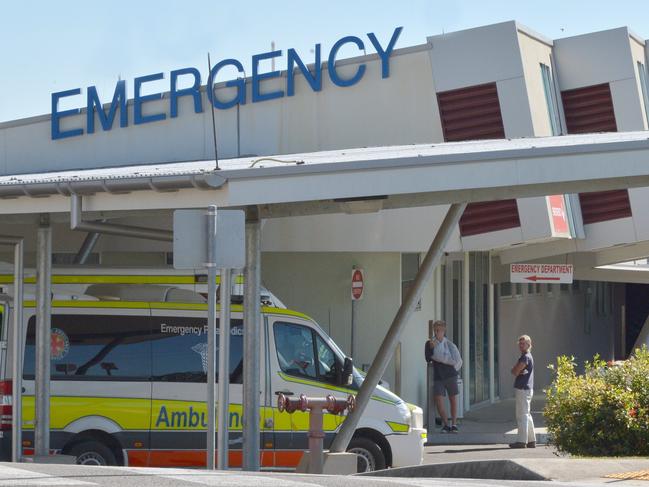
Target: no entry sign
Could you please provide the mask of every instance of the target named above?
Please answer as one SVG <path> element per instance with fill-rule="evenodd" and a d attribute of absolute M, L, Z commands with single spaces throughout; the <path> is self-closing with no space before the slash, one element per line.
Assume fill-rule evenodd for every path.
<path fill-rule="evenodd" d="M 573 265 L 569 264 L 534 264 L 520 263 L 510 265 L 510 281 L 513 283 L 528 283 L 533 282 L 557 284 L 562 283 L 573 283 Z"/>
<path fill-rule="evenodd" d="M 364 287 L 364 277 L 362 269 L 352 269 L 351 290 L 351 299 L 354 301 L 359 300 L 362 298 Z"/>

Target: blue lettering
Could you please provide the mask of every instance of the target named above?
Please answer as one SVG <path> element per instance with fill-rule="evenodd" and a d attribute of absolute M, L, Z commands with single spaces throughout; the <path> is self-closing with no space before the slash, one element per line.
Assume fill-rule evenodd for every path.
<path fill-rule="evenodd" d="M 60 131 L 60 120 L 64 117 L 76 115 L 80 113 L 80 109 L 73 109 L 61 111 L 58 110 L 58 103 L 61 98 L 81 94 L 81 88 L 69 90 L 51 94 L 51 136 L 52 140 L 65 138 L 74 136 L 83 135 L 83 129 L 75 129 L 64 131 Z"/>
<path fill-rule="evenodd" d="M 141 93 L 141 87 L 144 83 L 161 79 L 165 79 L 163 73 L 157 73 L 155 74 L 139 77 L 134 79 L 134 89 L 135 93 L 134 98 L 134 122 L 136 125 L 146 123 L 163 120 L 166 118 L 166 114 L 162 113 L 144 116 L 142 113 L 142 106 L 145 102 L 163 99 L 161 93 L 142 96 Z"/>
<path fill-rule="evenodd" d="M 237 428 L 237 429 L 241 427 L 241 418 L 238 412 L 230 412 L 229 415 L 229 427 L 232 428 Z"/>
<path fill-rule="evenodd" d="M 244 78 L 238 78 L 225 83 L 226 87 L 237 87 L 237 94 L 232 100 L 225 102 L 219 101 L 214 92 L 214 81 L 219 70 L 228 65 L 236 67 L 239 73 L 244 73 L 243 65 L 237 59 L 227 59 L 220 62 L 213 67 L 208 77 L 207 90 L 207 96 L 213 107 L 219 109 L 228 109 L 238 104 L 242 105 L 246 103 L 246 87 Z"/>
<path fill-rule="evenodd" d="M 355 44 L 360 50 L 364 50 L 364 44 L 360 38 L 353 36 L 347 36 L 337 41 L 332 48 L 329 55 L 328 64 L 329 75 L 332 82 L 336 85 L 342 87 L 349 87 L 359 82 L 363 76 L 366 68 L 365 64 L 361 64 L 358 68 L 354 76 L 348 79 L 342 79 L 338 74 L 336 70 L 335 62 L 338 51 L 344 44 L 351 43 Z"/>
<path fill-rule="evenodd" d="M 198 426 L 199 425 L 200 417 L 198 413 L 199 412 L 194 411 L 192 406 L 190 406 L 189 411 L 189 426 L 190 428 L 194 428 Z"/>
<path fill-rule="evenodd" d="M 161 406 L 160 410 L 155 426 L 157 429 L 163 423 L 165 427 L 169 427 L 169 421 L 167 411 L 165 406 Z"/>
<path fill-rule="evenodd" d="M 87 94 L 87 133 L 94 133 L 94 115 L 96 110 L 101 124 L 104 131 L 111 130 L 118 106 L 120 110 L 120 127 L 124 127 L 128 126 L 127 98 L 126 95 L 126 85 L 125 81 L 121 80 L 117 82 L 112 101 L 107 116 L 100 101 L 95 86 L 88 87 Z"/>
<path fill-rule="evenodd" d="M 200 90 L 200 83 L 201 79 L 200 72 L 195 68 L 191 67 L 172 71 L 170 75 L 170 117 L 173 118 L 177 117 L 178 113 L 178 98 L 182 96 L 192 95 L 194 102 L 194 107 L 195 113 L 200 113 L 203 111 Z M 191 87 L 182 89 L 177 89 L 177 81 L 178 77 L 184 75 L 193 75 L 194 79 L 194 83 Z"/>
<path fill-rule="evenodd" d="M 273 71 L 261 74 L 259 72 L 259 63 L 263 60 L 281 56 L 282 50 L 278 50 L 252 56 L 252 68 L 253 72 L 252 77 L 252 101 L 254 102 L 270 100 L 283 97 L 285 93 L 281 90 L 280 90 L 263 94 L 260 91 L 260 82 L 265 79 L 275 78 L 279 76 L 279 71 Z"/>
<path fill-rule="evenodd" d="M 287 53 L 288 60 L 287 65 L 287 96 L 293 96 L 295 88 L 294 74 L 294 64 L 297 64 L 300 70 L 311 87 L 312 90 L 316 92 L 321 91 L 322 87 L 321 45 L 316 43 L 315 50 L 315 73 L 312 74 L 305 65 L 294 49 L 289 49 Z"/>
<path fill-rule="evenodd" d="M 389 58 L 400 35 L 404 27 L 397 27 L 394 31 L 386 49 L 384 51 L 374 33 L 369 33 L 367 34 L 369 38 L 376 50 L 381 60 L 382 66 L 382 78 L 386 78 L 389 77 Z"/>

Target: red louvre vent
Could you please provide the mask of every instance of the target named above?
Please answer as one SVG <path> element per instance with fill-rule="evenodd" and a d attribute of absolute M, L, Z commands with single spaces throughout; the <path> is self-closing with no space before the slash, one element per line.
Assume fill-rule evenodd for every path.
<path fill-rule="evenodd" d="M 616 132 L 617 128 L 611 92 L 609 84 L 602 84 L 562 92 L 562 97 L 568 132 L 572 134 L 602 132 Z M 583 193 L 579 195 L 583 220 L 584 224 L 595 223 L 633 216 L 627 189 L 601 192 Z"/>
<path fill-rule="evenodd" d="M 481 139 L 492 139 L 505 138 L 504 127 L 500 107 L 496 83 L 487 84 L 448 91 L 437 94 L 441 120 L 445 141 L 461 141 Z M 516 200 L 509 200 L 477 203 L 473 203 L 468 205 L 460 221 L 460 232 L 462 237 L 512 228 L 520 226 L 520 222 Z"/>
<path fill-rule="evenodd" d="M 572 134 L 602 132 L 616 132 L 617 130 L 612 98 L 609 83 L 570 90 L 561 92 L 568 133 Z"/>
<path fill-rule="evenodd" d="M 627 190 L 614 190 L 612 191 L 607 191 L 587 193 L 582 193 L 579 195 L 583 221 L 584 224 L 594 223 L 622 218 L 631 217 L 632 215 L 629 198 Z"/>
<path fill-rule="evenodd" d="M 475 86 L 443 92 L 437 94 L 439 109 L 445 141 L 461 141 L 481 139 L 496 139 L 505 137 L 504 127 L 500 107 L 496 83 L 490 83 L 483 85 Z"/>
<path fill-rule="evenodd" d="M 461 236 L 463 237 L 490 232 L 512 228 L 519 227 L 520 223 L 519 214 L 515 198 L 509 200 L 475 203 L 468 204 L 459 222 Z"/>

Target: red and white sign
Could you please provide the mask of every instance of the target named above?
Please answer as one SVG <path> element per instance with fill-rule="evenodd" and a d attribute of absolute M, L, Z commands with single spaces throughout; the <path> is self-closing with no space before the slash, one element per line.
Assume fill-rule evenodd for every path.
<path fill-rule="evenodd" d="M 552 232 L 554 237 L 570 237 L 570 230 L 565 202 L 563 195 L 552 195 L 547 197 L 552 226 Z"/>
<path fill-rule="evenodd" d="M 359 300 L 362 298 L 364 287 L 364 277 L 362 269 L 352 269 L 351 290 L 351 299 L 354 301 Z"/>
<path fill-rule="evenodd" d="M 519 263 L 517 264 L 510 264 L 510 281 L 513 283 L 535 283 L 533 282 L 556 284 L 573 282 L 573 265 L 569 264 L 535 264 Z"/>

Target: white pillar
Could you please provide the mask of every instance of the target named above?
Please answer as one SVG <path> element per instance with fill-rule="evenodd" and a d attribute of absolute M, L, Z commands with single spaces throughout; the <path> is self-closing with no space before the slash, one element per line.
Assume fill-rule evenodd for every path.
<path fill-rule="evenodd" d="M 470 410 L 470 364 L 471 360 L 470 353 L 470 327 L 471 319 L 470 296 L 470 256 L 469 252 L 465 252 L 464 256 L 463 275 L 462 283 L 463 287 L 462 298 L 462 305 L 463 309 L 462 316 L 462 356 L 464 363 L 462 368 L 463 372 L 464 411 Z"/>
<path fill-rule="evenodd" d="M 492 261 L 490 253 L 489 258 L 489 270 L 488 305 L 488 355 L 489 377 L 489 394 L 490 402 L 494 403 L 496 399 L 495 382 L 495 308 L 495 286 L 493 282 Z"/>

